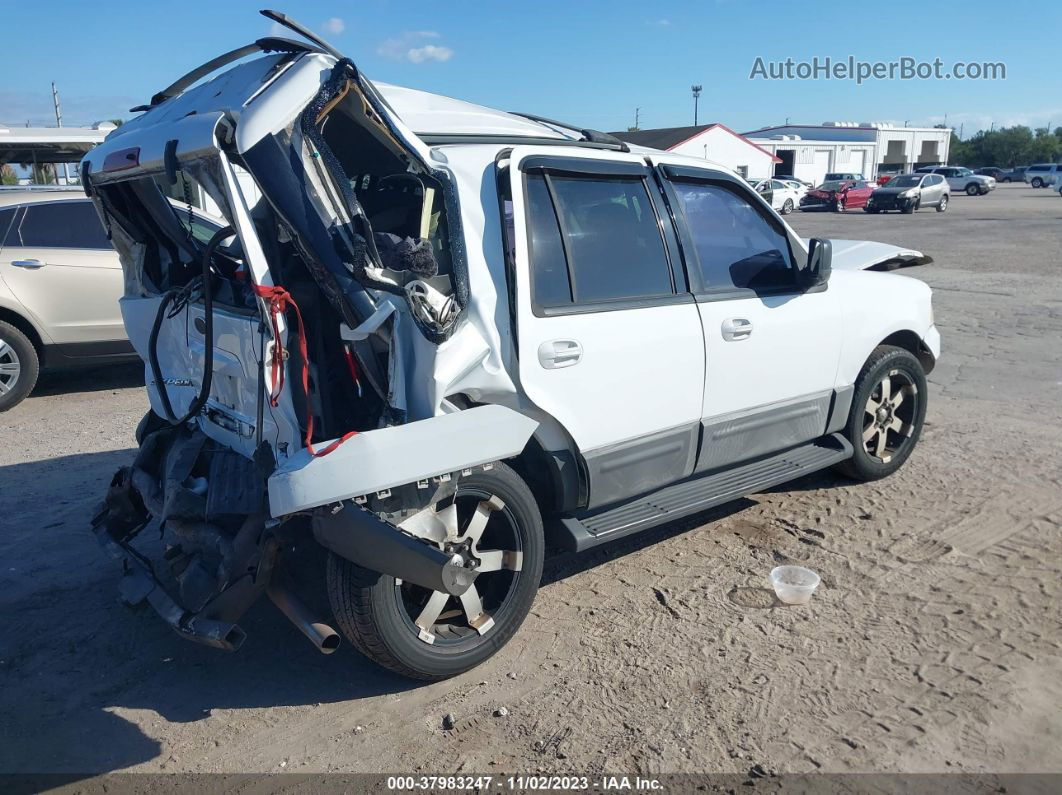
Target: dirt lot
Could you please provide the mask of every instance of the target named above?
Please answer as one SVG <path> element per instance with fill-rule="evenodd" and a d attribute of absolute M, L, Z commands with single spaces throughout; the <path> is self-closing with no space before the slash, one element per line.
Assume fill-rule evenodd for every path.
<path fill-rule="evenodd" d="M 117 565 L 103 554 L 88 531 L 89 515 L 115 468 L 131 459 L 132 432 L 146 405 L 137 368 L 48 377 L 27 403 L 0 417 L 0 613 L 0 771 L 368 771 L 745 772 L 754 764 L 780 771 L 1062 771 L 1062 278 L 1062 200 L 1053 192 L 1005 185 L 987 197 L 956 196 L 945 215 L 792 215 L 791 222 L 802 235 L 881 240 L 930 252 L 936 263 L 908 272 L 932 285 L 945 354 L 932 376 L 927 429 L 919 449 L 897 477 L 859 486 L 824 473 L 577 559 L 553 559 L 532 614 L 514 642 L 483 667 L 448 682 L 419 687 L 381 671 L 348 649 L 322 657 L 265 601 L 242 622 L 250 637 L 242 651 L 232 656 L 180 640 L 149 612 L 132 614 L 116 602 Z M 822 572 L 823 586 L 807 608 L 777 607 L 765 587 L 767 572 L 780 561 L 800 561 Z M 440 728 L 445 712 L 458 719 L 454 732 Z"/>

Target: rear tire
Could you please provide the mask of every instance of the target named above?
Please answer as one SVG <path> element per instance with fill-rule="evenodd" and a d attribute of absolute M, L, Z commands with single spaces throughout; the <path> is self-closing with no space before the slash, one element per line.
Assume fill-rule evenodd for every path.
<path fill-rule="evenodd" d="M 459 520 L 463 512 L 470 517 L 463 530 L 467 535 L 476 506 L 498 499 L 502 506 L 491 511 L 485 529 L 481 531 L 484 546 L 518 553 L 500 568 L 482 571 L 473 586 L 477 599 L 483 598 L 477 611 L 480 620 L 469 624 L 463 599 L 449 597 L 363 568 L 331 552 L 328 557 L 326 577 L 330 603 L 340 631 L 363 654 L 380 665 L 408 678 L 438 681 L 465 672 L 489 658 L 512 638 L 529 612 L 540 583 L 545 547 L 541 516 L 532 493 L 516 473 L 502 463 L 460 478 L 456 498 Z M 428 607 L 431 600 L 436 600 L 436 610 Z"/>
<path fill-rule="evenodd" d="M 849 477 L 863 482 L 884 478 L 899 469 L 915 449 L 923 426 L 927 403 L 927 387 L 924 370 L 918 359 L 906 349 L 884 345 L 876 348 L 863 367 L 856 381 L 851 410 L 844 434 L 854 449 L 853 457 L 837 466 L 839 471 Z"/>
<path fill-rule="evenodd" d="M 794 203 L 791 199 L 787 199 L 784 203 L 781 212 L 783 215 L 787 215 L 793 212 L 794 207 Z"/>
<path fill-rule="evenodd" d="M 39 358 L 36 350 L 32 343 L 22 331 L 8 323 L 0 321 L 0 413 L 9 410 L 26 398 L 35 386 L 39 375 Z"/>
<path fill-rule="evenodd" d="M 1031 187 L 1036 188 L 1041 188 L 1044 184 L 1041 178 L 1037 177 L 1031 180 Z"/>
<path fill-rule="evenodd" d="M 943 195 L 936 206 L 936 210 L 938 213 L 942 213 L 946 211 L 948 206 L 949 198 L 947 195 Z"/>

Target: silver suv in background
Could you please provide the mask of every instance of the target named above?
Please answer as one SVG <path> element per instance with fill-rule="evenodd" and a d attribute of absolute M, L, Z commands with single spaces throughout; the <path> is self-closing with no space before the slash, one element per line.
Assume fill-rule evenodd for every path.
<path fill-rule="evenodd" d="M 950 189 L 944 177 L 938 174 L 914 174 L 901 174 L 893 178 L 884 186 L 878 188 L 873 192 L 864 209 L 867 213 L 876 213 L 892 210 L 898 210 L 909 215 L 922 207 L 933 207 L 939 212 L 946 211 L 950 196 Z"/>
<path fill-rule="evenodd" d="M 41 368 L 110 363 L 136 358 L 124 329 L 118 303 L 123 291 L 122 267 L 92 204 L 81 192 L 26 189 L 0 192 L 0 412 L 12 408 L 24 399 L 34 387 Z"/>
<path fill-rule="evenodd" d="M 1050 164 L 1043 163 L 1030 165 L 1025 171 L 1024 180 L 1035 188 L 1045 187 L 1049 185 L 1056 184 L 1059 180 L 1059 176 L 1062 171 L 1062 164 Z"/>
<path fill-rule="evenodd" d="M 961 191 L 971 196 L 984 195 L 996 188 L 996 180 L 991 177 L 976 174 L 970 169 L 962 167 L 948 166 L 934 166 L 917 168 L 914 173 L 934 173 L 943 176 L 952 191 Z"/>

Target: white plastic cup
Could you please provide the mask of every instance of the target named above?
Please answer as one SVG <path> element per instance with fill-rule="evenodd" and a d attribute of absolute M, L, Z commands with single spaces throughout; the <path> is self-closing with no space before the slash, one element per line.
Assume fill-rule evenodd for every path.
<path fill-rule="evenodd" d="M 793 605 L 807 604 L 821 581 L 820 576 L 812 570 L 798 566 L 786 565 L 774 568 L 770 573 L 770 580 L 776 595 L 783 603 Z"/>

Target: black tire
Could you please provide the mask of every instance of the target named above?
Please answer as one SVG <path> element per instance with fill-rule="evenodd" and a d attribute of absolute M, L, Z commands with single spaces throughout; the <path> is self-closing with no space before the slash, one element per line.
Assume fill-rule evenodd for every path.
<path fill-rule="evenodd" d="M 973 196 L 979 195 L 980 191 L 980 187 L 975 183 L 969 183 L 965 188 L 966 195 Z"/>
<path fill-rule="evenodd" d="M 936 211 L 939 213 L 946 212 L 949 201 L 949 196 L 946 194 L 941 197 L 936 207 Z"/>
<path fill-rule="evenodd" d="M 1036 177 L 1031 180 L 1031 187 L 1036 188 L 1041 188 L 1044 184 L 1043 179 Z"/>
<path fill-rule="evenodd" d="M 1001 179 L 1001 182 L 1006 183 L 1010 183 L 1011 181 L 1011 179 L 1006 177 Z"/>
<path fill-rule="evenodd" d="M 881 210 L 878 208 L 872 208 L 864 205 L 863 211 L 867 213 L 874 214 L 878 214 Z"/>
<path fill-rule="evenodd" d="M 460 479 L 456 499 L 461 513 L 462 500 L 482 501 L 488 495 L 501 499 L 505 530 L 516 534 L 523 562 L 517 572 L 496 572 L 511 577 L 493 615 L 493 625 L 482 634 L 463 627 L 464 636 L 440 632 L 422 640 L 409 606 L 411 598 L 427 597 L 434 592 L 407 583 L 399 585 L 394 577 L 370 571 L 329 552 L 327 564 L 327 587 L 334 618 L 341 632 L 361 653 L 383 667 L 406 677 L 423 680 L 441 680 L 470 670 L 497 652 L 514 636 L 530 609 L 540 584 L 545 547 L 541 515 L 531 491 L 515 472 L 503 464 L 495 464 L 488 470 L 480 469 Z M 476 579 L 476 585 L 492 574 L 483 573 Z M 487 594 L 491 584 L 478 586 Z M 484 538 L 492 532 L 489 523 Z M 484 608 L 491 602 L 485 597 Z"/>
<path fill-rule="evenodd" d="M 854 449 L 853 457 L 837 466 L 838 470 L 850 478 L 861 481 L 871 481 L 886 477 L 901 468 L 917 444 L 924 422 L 927 403 L 927 388 L 924 370 L 918 359 L 906 349 L 884 345 L 876 348 L 863 367 L 856 381 L 852 405 L 844 433 Z M 904 395 L 898 408 L 887 411 L 885 417 L 870 412 L 871 400 L 880 397 L 879 388 L 886 376 L 897 384 L 902 384 L 902 388 L 889 391 L 894 400 L 899 392 Z M 901 429 L 884 431 L 887 440 L 893 444 L 884 448 L 882 457 L 875 456 L 867 450 L 867 445 L 876 443 L 879 437 L 876 433 L 869 441 L 864 441 L 866 432 L 873 429 L 879 421 L 884 422 L 893 418 L 900 419 Z"/>
<path fill-rule="evenodd" d="M 27 397 L 35 385 L 39 375 L 39 358 L 35 347 L 22 331 L 8 323 L 0 321 L 0 412 L 8 411 Z"/>
<path fill-rule="evenodd" d="M 783 215 L 787 215 L 793 212 L 794 206 L 792 199 L 787 199 L 783 204 L 781 212 Z"/>
<path fill-rule="evenodd" d="M 902 212 L 905 214 L 912 214 L 918 209 L 919 205 L 918 200 L 909 202 L 903 207 Z"/>

